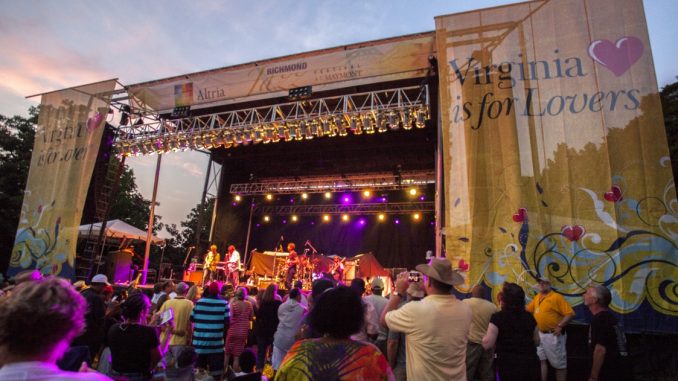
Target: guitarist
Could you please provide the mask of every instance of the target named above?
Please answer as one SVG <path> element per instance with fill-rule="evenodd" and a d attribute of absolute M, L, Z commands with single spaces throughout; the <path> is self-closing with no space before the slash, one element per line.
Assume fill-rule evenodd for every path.
<path fill-rule="evenodd" d="M 294 243 L 290 242 L 287 246 L 288 255 L 286 263 L 287 267 L 287 272 L 285 281 L 285 285 L 287 290 L 291 290 L 293 280 L 298 268 L 299 263 L 299 259 L 297 254 L 295 250 L 296 246 Z"/>
<path fill-rule="evenodd" d="M 240 253 L 236 250 L 234 245 L 231 245 L 228 247 L 227 262 L 226 264 L 228 273 L 227 277 L 227 281 L 230 280 L 233 286 L 237 287 L 239 283 Z"/>
<path fill-rule="evenodd" d="M 344 264 L 345 258 L 341 258 L 338 255 L 333 258 L 334 262 L 330 267 L 330 272 L 332 276 L 333 279 L 337 282 L 343 282 Z"/>
<path fill-rule="evenodd" d="M 203 267 L 203 278 L 202 283 L 204 288 L 207 280 L 212 281 L 214 280 L 214 276 L 216 272 L 216 265 L 220 260 L 220 255 L 217 251 L 217 246 L 213 244 L 210 247 L 209 251 L 205 254 L 204 258 Z"/>

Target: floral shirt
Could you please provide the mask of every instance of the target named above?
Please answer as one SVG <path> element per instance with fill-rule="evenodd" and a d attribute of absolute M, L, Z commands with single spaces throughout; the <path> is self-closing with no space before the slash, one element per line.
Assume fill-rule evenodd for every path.
<path fill-rule="evenodd" d="M 276 376 L 276 381 L 300 381 L 304 380 L 315 381 L 377 381 L 381 380 L 390 381 L 395 380 L 393 373 L 386 359 L 374 345 L 360 341 L 349 340 L 328 342 L 322 339 L 310 339 L 296 342 L 288 352 Z"/>

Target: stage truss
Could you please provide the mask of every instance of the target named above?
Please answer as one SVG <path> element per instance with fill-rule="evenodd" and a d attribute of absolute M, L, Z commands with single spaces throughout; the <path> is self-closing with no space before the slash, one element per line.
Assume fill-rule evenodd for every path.
<path fill-rule="evenodd" d="M 193 149 L 231 148 L 242 145 L 311 139 L 325 137 L 380 133 L 401 129 L 424 128 L 430 118 L 428 85 L 395 88 L 338 96 L 293 101 L 266 106 L 240 109 L 195 116 L 164 118 L 156 116 L 140 117 L 132 125 L 120 125 L 114 145 L 121 155 L 143 155 Z"/>
<path fill-rule="evenodd" d="M 271 216 L 277 215 L 300 216 L 335 215 L 345 214 L 352 215 L 398 214 L 426 213 L 435 211 L 434 202 L 425 202 L 365 203 L 346 205 L 341 204 L 323 205 L 257 205 L 253 210 L 253 214 L 260 216 L 264 215 Z"/>

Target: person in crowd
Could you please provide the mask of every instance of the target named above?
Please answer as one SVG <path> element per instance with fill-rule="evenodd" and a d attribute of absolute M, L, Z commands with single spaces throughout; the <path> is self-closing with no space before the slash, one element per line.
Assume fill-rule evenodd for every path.
<path fill-rule="evenodd" d="M 259 308 L 260 297 L 259 296 L 259 291 L 258 287 L 254 286 L 252 286 L 248 288 L 248 299 L 252 305 L 255 311 Z"/>
<path fill-rule="evenodd" d="M 68 348 L 70 343 L 85 327 L 85 312 L 87 308 L 86 300 L 72 288 L 68 282 L 58 278 L 51 277 L 21 283 L 13 288 L 11 296 L 0 299 L 0 367 L 0 380 L 9 380 L 36 381 L 40 380 L 91 381 L 111 381 L 108 377 L 95 372 L 89 372 L 85 362 L 81 366 L 82 373 L 59 370 L 56 364 Z"/>
<path fill-rule="evenodd" d="M 372 294 L 364 297 L 364 300 L 374 306 L 376 314 L 375 315 L 375 322 L 374 322 L 378 329 L 378 337 L 372 342 L 386 355 L 386 350 L 388 335 L 388 330 L 379 323 L 379 319 L 388 301 L 382 294 L 384 289 L 384 283 L 382 279 L 378 278 L 374 278 L 371 283 Z"/>
<path fill-rule="evenodd" d="M 197 366 L 204 369 L 208 368 L 211 376 L 217 379 L 221 378 L 223 374 L 224 364 L 224 340 L 225 328 L 229 325 L 230 311 L 230 307 L 227 301 L 219 297 L 219 286 L 215 281 L 208 286 L 203 295 L 196 303 L 191 314 L 190 320 L 193 324 L 192 344 L 198 355 L 198 359 Z"/>
<path fill-rule="evenodd" d="M 393 370 L 396 381 L 407 381 L 406 364 L 406 351 L 405 336 L 402 332 L 388 331 L 387 354 L 387 358 Z M 425 293 L 423 284 L 423 280 L 416 282 L 410 282 L 405 295 L 400 302 L 397 308 L 401 307 L 406 303 L 414 301 L 420 301 L 425 297 Z"/>
<path fill-rule="evenodd" d="M 258 360 L 256 355 L 253 351 L 249 349 L 245 349 L 241 355 L 240 359 L 241 371 L 239 372 L 235 372 L 235 377 L 232 381 L 268 381 L 267 377 L 262 375 L 261 371 L 257 371 L 255 368 L 255 364 L 256 364 Z"/>
<path fill-rule="evenodd" d="M 279 323 L 274 335 L 272 359 L 272 366 L 274 370 L 278 369 L 284 357 L 295 341 L 295 336 L 301 324 L 304 315 L 306 311 L 300 303 L 301 297 L 298 289 L 292 288 L 289 294 L 289 299 L 279 307 L 278 312 Z"/>
<path fill-rule="evenodd" d="M 304 292 L 303 287 L 303 283 L 301 280 L 297 280 L 296 282 L 295 280 L 293 287 L 299 289 L 301 298 L 300 302 L 303 307 L 308 310 L 309 305 L 308 304 L 308 299 Z"/>
<path fill-rule="evenodd" d="M 176 297 L 165 302 L 161 307 L 159 312 L 161 316 L 165 311 L 172 310 L 174 325 L 169 343 L 169 347 L 165 357 L 165 363 L 168 365 L 176 365 L 176 361 L 184 350 L 185 351 L 191 343 L 192 327 L 190 320 L 191 313 L 193 309 L 193 303 L 185 297 L 189 288 L 186 283 L 180 282 L 176 287 Z M 164 341 L 164 332 L 160 340 Z"/>
<path fill-rule="evenodd" d="M 362 297 L 365 292 L 365 281 L 361 278 L 354 278 L 351 282 L 350 289 L 354 290 L 357 294 L 361 296 L 361 302 L 362 300 L 365 315 L 364 318 L 364 325 L 360 330 L 351 337 L 354 340 L 369 340 L 376 339 L 378 335 L 379 321 L 379 316 L 377 316 L 375 307 L 363 298 Z"/>
<path fill-rule="evenodd" d="M 234 245 L 229 245 L 227 251 L 227 256 L 226 254 L 227 262 L 228 274 L 228 279 L 235 288 L 239 285 L 240 274 L 239 271 L 241 263 L 240 257 L 240 253 L 236 249 Z"/>
<path fill-rule="evenodd" d="M 540 344 L 538 348 L 538 353 L 541 363 L 541 373 L 542 381 L 547 381 L 549 364 L 555 369 L 556 381 L 565 381 L 567 378 L 567 370 L 566 335 L 565 328 L 575 314 L 572 308 L 567 302 L 562 295 L 552 290 L 550 281 L 546 276 L 538 279 L 538 288 L 539 292 L 527 306 L 528 312 L 532 313 L 538 325 L 540 333 Z"/>
<path fill-rule="evenodd" d="M 398 305 L 409 286 L 408 273 L 404 272 L 398 275 L 395 288 L 383 313 L 381 321 L 391 330 L 405 333 L 406 337 L 407 362 L 406 367 L 408 380 L 466 380 L 466 368 L 465 363 L 467 339 L 472 317 L 471 309 L 452 294 L 453 287 L 464 282 L 462 276 L 453 270 L 449 261 L 441 258 L 433 258 L 430 263 L 416 266 L 416 270 L 424 274 L 424 282 L 427 296 L 418 303 L 408 303 L 397 309 Z"/>
<path fill-rule="evenodd" d="M 590 326 L 589 335 L 589 345 L 592 357 L 592 364 L 588 381 L 626 380 L 630 378 L 631 372 L 626 368 L 627 358 L 626 338 L 615 316 L 610 312 L 609 307 L 611 300 L 611 292 L 604 286 L 599 284 L 589 287 L 584 295 L 584 303 L 593 315 Z"/>
<path fill-rule="evenodd" d="M 152 308 L 151 310 L 153 314 L 159 311 L 165 302 L 171 299 L 170 295 L 174 292 L 175 288 L 175 284 L 172 280 L 168 280 L 163 282 L 161 288 L 161 292 L 155 304 L 152 304 Z"/>
<path fill-rule="evenodd" d="M 278 310 L 282 302 L 275 299 L 278 289 L 277 283 L 271 283 L 265 290 L 261 298 L 261 303 L 259 308 L 256 312 L 256 318 L 254 326 L 254 331 L 257 342 L 257 361 L 256 365 L 258 370 L 263 370 L 268 351 L 273 342 L 273 337 L 279 322 L 278 315 Z"/>
<path fill-rule="evenodd" d="M 87 312 L 85 316 L 86 324 L 86 328 L 84 332 L 72 342 L 72 347 L 84 346 L 88 346 L 90 356 L 89 363 L 97 356 L 103 344 L 106 334 L 104 330 L 104 323 L 106 311 L 106 307 L 103 293 L 105 288 L 110 285 L 105 274 L 96 274 L 91 281 L 91 286 L 83 291 L 82 295 L 87 302 Z"/>
<path fill-rule="evenodd" d="M 350 288 L 341 286 L 328 290 L 321 295 L 309 315 L 310 324 L 321 333 L 322 338 L 298 341 L 291 347 L 279 369 L 276 379 L 282 381 L 297 380 L 394 380 L 393 373 L 384 356 L 374 345 L 363 341 L 351 340 L 351 335 L 357 333 L 364 324 L 364 308 L 360 295 Z"/>
<path fill-rule="evenodd" d="M 333 287 L 333 280 L 326 278 L 321 278 L 314 281 L 312 285 L 311 297 L 308 299 L 309 309 L 304 316 L 302 322 L 296 335 L 295 334 L 296 339 L 320 338 L 320 334 L 312 328 L 308 321 L 309 317 L 309 313 L 313 308 L 315 299 L 316 301 L 324 291 Z"/>
<path fill-rule="evenodd" d="M 173 328 L 172 321 L 167 322 L 160 328 L 165 335 L 164 341 L 160 342 L 156 326 L 160 322 L 158 314 L 154 315 L 147 326 L 147 319 L 151 306 L 149 299 L 142 293 L 138 293 L 129 297 L 121 306 L 124 323 L 113 325 L 108 333 L 108 342 L 111 353 L 111 371 L 114 376 L 126 377 L 130 381 L 150 380 L 152 371 L 167 350 L 170 335 Z"/>
<path fill-rule="evenodd" d="M 200 297 L 199 291 L 200 291 L 198 286 L 196 285 L 192 285 L 189 289 L 186 296 L 186 299 L 190 301 L 194 304 L 195 304 Z"/>
<path fill-rule="evenodd" d="M 472 314 L 472 322 L 468 339 L 466 359 L 467 379 L 471 381 L 477 379 L 481 381 L 489 381 L 494 380 L 493 368 L 492 366 L 494 355 L 493 348 L 484 349 L 482 345 L 482 340 L 486 333 L 490 319 L 495 312 L 497 312 L 497 307 L 491 302 L 485 299 L 485 291 L 481 285 L 477 285 L 472 288 L 471 297 L 462 301 L 471 308 Z"/>
<path fill-rule="evenodd" d="M 175 363 L 175 367 L 168 368 L 165 373 L 165 381 L 192 381 L 196 380 L 194 371 L 198 356 L 197 355 L 194 348 L 187 346 L 176 359 Z"/>
<path fill-rule="evenodd" d="M 536 381 L 540 379 L 539 360 L 536 350 L 539 340 L 539 333 L 536 321 L 532 315 L 525 310 L 525 293 L 521 287 L 513 283 L 505 283 L 502 290 L 501 310 L 493 314 L 481 343 L 483 348 L 488 349 L 494 348 L 496 373 L 502 381 Z"/>
<path fill-rule="evenodd" d="M 225 366 L 228 366 L 231 356 L 233 359 L 233 368 L 236 372 L 240 371 L 239 362 L 239 358 L 243 351 L 247 341 L 250 325 L 254 315 L 254 310 L 252 305 L 247 298 L 247 288 L 243 287 L 238 287 L 235 292 L 235 295 L 230 304 L 230 324 L 227 335 L 226 346 Z"/>
<path fill-rule="evenodd" d="M 158 300 L 163 294 L 163 292 L 164 282 L 156 282 L 153 286 L 153 295 L 151 299 L 151 302 L 152 306 L 158 305 L 157 304 Z"/>

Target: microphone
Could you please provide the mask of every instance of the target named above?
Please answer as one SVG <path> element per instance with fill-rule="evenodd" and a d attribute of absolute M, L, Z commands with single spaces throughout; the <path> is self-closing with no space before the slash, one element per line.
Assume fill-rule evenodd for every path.
<path fill-rule="evenodd" d="M 284 241 L 284 237 L 282 234 L 280 237 L 281 242 L 282 241 Z"/>

